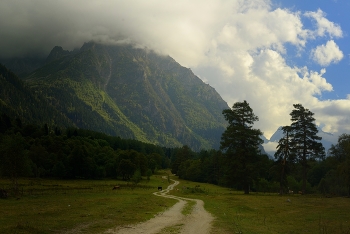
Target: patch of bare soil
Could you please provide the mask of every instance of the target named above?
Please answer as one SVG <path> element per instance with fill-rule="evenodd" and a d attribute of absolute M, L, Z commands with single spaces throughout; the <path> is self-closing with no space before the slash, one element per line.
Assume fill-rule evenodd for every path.
<path fill-rule="evenodd" d="M 213 216 L 204 209 L 204 201 L 197 199 L 192 199 L 169 195 L 166 194 L 180 183 L 174 180 L 175 183 L 168 186 L 168 188 L 162 191 L 153 193 L 154 195 L 179 200 L 176 204 L 164 212 L 159 214 L 153 218 L 145 222 L 135 225 L 125 227 L 118 227 L 110 230 L 106 233 L 131 234 L 165 234 L 169 233 L 188 234 L 196 233 L 205 234 L 209 234 L 211 229 L 211 223 L 214 219 Z M 189 215 L 184 216 L 181 212 L 188 200 L 192 200 L 197 202 L 192 211 Z"/>

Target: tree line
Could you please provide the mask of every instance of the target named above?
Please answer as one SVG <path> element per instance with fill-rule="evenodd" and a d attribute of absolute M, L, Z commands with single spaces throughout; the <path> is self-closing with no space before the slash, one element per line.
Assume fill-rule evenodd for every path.
<path fill-rule="evenodd" d="M 80 178 L 87 179 L 117 178 L 125 180 L 139 180 L 143 175 L 148 177 L 158 169 L 170 167 L 172 172 L 181 178 L 193 181 L 211 183 L 243 191 L 247 194 L 252 191 L 261 192 L 278 192 L 282 194 L 291 191 L 305 193 L 321 193 L 325 195 L 350 195 L 350 135 L 344 134 L 340 136 L 337 144 L 331 146 L 326 158 L 324 148 L 320 142 L 321 138 L 317 136 L 314 114 L 300 104 L 295 104 L 291 114 L 291 124 L 282 128 L 284 136 L 279 140 L 274 160 L 260 151 L 262 131 L 253 128 L 254 122 L 259 120 L 247 102 L 236 102 L 231 108 L 224 110 L 223 114 L 228 124 L 226 129 L 221 137 L 220 150 L 203 150 L 196 152 L 186 145 L 179 148 L 166 148 L 130 139 L 124 139 L 89 130 L 74 128 L 62 129 L 45 124 L 42 126 L 30 124 L 23 124 L 19 118 L 12 119 L 5 114 L 0 115 L 0 175 L 10 177 L 16 185 L 16 179 L 21 176 L 42 177 L 52 177 L 66 179 Z"/>
<path fill-rule="evenodd" d="M 212 183 L 240 190 L 247 194 L 251 191 L 264 192 L 277 192 L 281 194 L 292 192 L 303 193 L 321 193 L 325 195 L 350 195 L 350 135 L 344 134 L 339 137 L 337 144 L 331 147 L 326 158 L 325 150 L 320 141 L 321 137 L 317 136 L 318 131 L 315 122 L 314 113 L 299 104 L 293 104 L 294 108 L 290 114 L 291 118 L 291 125 L 282 127 L 284 136 L 279 140 L 274 160 L 262 153 L 259 146 L 263 143 L 260 137 L 263 133 L 258 129 L 253 129 L 253 123 L 259 120 L 247 102 L 236 102 L 231 108 L 224 110 L 223 113 L 228 125 L 221 138 L 221 145 L 220 150 L 201 151 L 197 153 L 193 152 L 185 146 L 175 154 L 171 162 L 172 172 L 176 174 L 181 178 L 194 181 Z"/>
<path fill-rule="evenodd" d="M 3 113 L 0 118 L 0 176 L 8 177 L 12 179 L 15 186 L 19 177 L 57 178 L 66 179 L 72 179 L 76 178 L 87 179 L 96 179 L 111 178 L 127 180 L 133 180 L 136 175 L 140 180 L 141 176 L 149 176 L 159 169 L 169 168 L 171 155 L 176 149 L 165 148 L 131 139 L 124 139 L 89 130 L 74 128 L 68 128 L 63 130 L 57 127 L 50 128 L 47 123 L 42 126 L 30 124 L 23 124 L 19 118 L 12 119 Z"/>

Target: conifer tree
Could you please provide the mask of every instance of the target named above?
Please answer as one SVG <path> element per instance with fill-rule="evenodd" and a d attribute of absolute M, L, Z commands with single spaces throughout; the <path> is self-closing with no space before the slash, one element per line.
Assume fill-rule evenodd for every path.
<path fill-rule="evenodd" d="M 231 186 L 236 184 L 242 187 L 245 194 L 249 194 L 250 186 L 259 176 L 259 159 L 260 151 L 258 147 L 263 142 L 260 137 L 263 133 L 258 129 L 253 129 L 253 125 L 255 121 L 258 121 L 258 117 L 254 114 L 252 109 L 246 101 L 242 102 L 236 102 L 231 109 L 224 109 L 223 114 L 229 124 L 226 129 L 221 138 L 221 148 L 227 158 L 227 170 L 226 174 L 227 178 L 227 185 Z"/>
<path fill-rule="evenodd" d="M 322 139 L 321 137 L 317 136 L 318 130 L 315 123 L 314 113 L 312 113 L 309 109 L 305 109 L 301 104 L 293 104 L 295 109 L 290 113 L 292 123 L 290 127 L 291 129 L 291 145 L 295 152 L 296 156 L 298 160 L 301 164 L 303 169 L 302 174 L 302 181 L 303 179 L 302 188 L 302 192 L 304 195 L 306 191 L 307 179 L 308 161 L 318 158 L 323 158 L 325 155 L 325 151 L 323 145 L 318 141 Z"/>

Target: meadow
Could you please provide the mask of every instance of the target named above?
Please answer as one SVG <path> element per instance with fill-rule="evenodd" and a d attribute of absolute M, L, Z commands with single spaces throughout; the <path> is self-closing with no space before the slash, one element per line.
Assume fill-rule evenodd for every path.
<path fill-rule="evenodd" d="M 21 179 L 19 182 L 21 196 L 13 197 L 11 196 L 6 199 L 0 199 L 0 205 L 1 209 L 0 218 L 0 233 L 102 233 L 112 227 L 127 225 L 148 220 L 158 213 L 163 211 L 175 204 L 176 200 L 163 198 L 155 196 L 152 193 L 156 191 L 158 186 L 167 186 L 169 181 L 162 179 L 160 176 L 154 175 L 149 182 L 145 179 L 140 183 L 135 186 L 133 184 L 122 181 L 108 180 L 71 180 Z M 7 180 L 2 179 L 0 182 L 0 188 L 6 188 L 11 183 Z M 119 189 L 113 190 L 112 187 L 119 185 Z"/>
<path fill-rule="evenodd" d="M 0 199 L 1 212 L 0 217 L 0 233 L 102 233 L 111 228 L 118 226 L 125 226 L 147 220 L 175 204 L 175 200 L 155 196 L 151 193 L 156 192 L 158 186 L 166 187 L 169 183 L 158 174 L 151 177 L 150 182 L 145 179 L 136 186 L 123 181 L 109 180 L 62 180 L 20 179 L 20 196 Z M 179 180 L 180 184 L 170 193 L 177 196 L 201 199 L 205 202 L 205 208 L 216 217 L 213 226 L 212 233 L 350 233 L 350 199 L 343 197 L 326 198 L 319 195 L 288 195 L 280 196 L 276 194 L 253 193 L 245 196 L 242 191 L 236 191 L 213 185 Z M 0 188 L 5 188 L 11 183 L 3 178 L 0 182 Z M 182 214 L 189 214 L 193 204 L 189 204 Z M 121 189 L 112 190 L 117 184 Z M 169 177 L 177 180 L 177 177 Z"/>
<path fill-rule="evenodd" d="M 173 190 L 171 194 L 178 196 L 200 199 L 204 201 L 206 210 L 213 214 L 216 218 L 213 224 L 213 228 L 212 233 L 217 233 L 224 234 L 228 233 L 261 234 L 267 233 L 269 234 L 278 233 L 289 234 L 306 233 L 325 234 L 350 233 L 350 198 L 344 197 L 339 197 L 327 198 L 320 195 L 308 195 L 290 194 L 281 196 L 276 193 L 252 193 L 248 195 L 244 195 L 242 191 L 235 191 L 225 188 L 209 184 L 196 183 L 178 179 L 180 183 L 177 190 Z"/>

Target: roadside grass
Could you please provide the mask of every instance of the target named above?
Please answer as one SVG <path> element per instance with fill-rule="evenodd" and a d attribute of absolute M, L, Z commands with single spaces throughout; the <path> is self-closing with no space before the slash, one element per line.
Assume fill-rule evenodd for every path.
<path fill-rule="evenodd" d="M 181 180 L 176 177 L 171 178 L 181 181 L 175 190 L 171 191 L 171 195 L 200 199 L 204 201 L 206 210 L 210 212 L 216 218 L 213 223 L 212 233 L 250 233 L 254 234 L 265 233 L 315 233 L 319 234 L 334 233 L 350 233 L 350 199 L 342 197 L 326 198 L 319 195 L 287 195 L 281 196 L 277 194 L 252 193 L 249 195 L 244 195 L 242 191 L 232 191 L 230 189 L 208 184 L 198 183 Z"/>
<path fill-rule="evenodd" d="M 0 217 L 0 233 L 102 233 L 111 228 L 138 223 L 154 217 L 157 213 L 162 212 L 176 203 L 176 200 L 154 196 L 152 193 L 157 191 L 157 187 L 161 185 L 168 186 L 168 181 L 161 178 L 161 175 L 154 175 L 149 182 L 145 179 L 136 186 L 130 184 L 122 181 L 112 180 L 90 181 L 92 180 L 41 180 L 23 179 L 19 181 L 21 196 L 4 199 L 0 199 L 1 214 Z M 0 179 L 0 188 L 6 188 L 10 185 L 8 180 Z M 115 185 L 119 185 L 121 189 L 111 190 Z"/>
<path fill-rule="evenodd" d="M 178 224 L 173 226 L 167 227 L 163 229 L 158 233 L 156 234 L 177 234 L 181 233 L 181 229 L 183 225 L 184 224 Z"/>
<path fill-rule="evenodd" d="M 195 205 L 196 205 L 196 201 L 188 200 L 187 199 L 186 204 L 183 209 L 182 212 L 182 214 L 186 216 L 187 215 L 189 215 L 192 211 Z"/>

